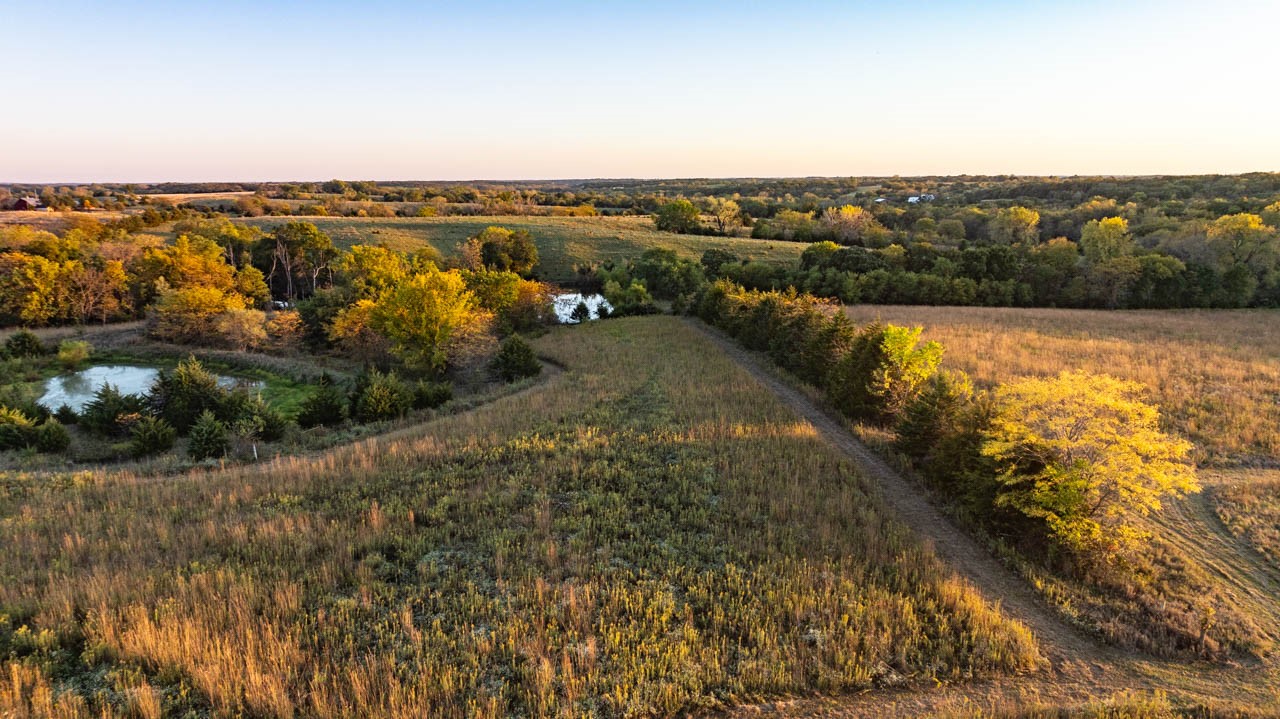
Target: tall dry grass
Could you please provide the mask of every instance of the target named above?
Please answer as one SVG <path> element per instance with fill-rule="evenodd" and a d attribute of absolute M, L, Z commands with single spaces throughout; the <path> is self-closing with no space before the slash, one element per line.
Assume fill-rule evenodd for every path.
<path fill-rule="evenodd" d="M 1136 380 L 1149 388 L 1167 429 L 1193 440 L 1198 463 L 1212 467 L 1276 465 L 1280 441 L 1280 313 L 1270 310 L 1110 311 L 1040 309 L 879 306 L 849 306 L 845 311 L 852 319 L 924 326 L 924 338 L 941 341 L 946 349 L 943 365 L 963 370 L 987 387 L 1023 376 L 1049 375 L 1079 369 Z M 1150 527 L 1153 536 L 1123 567 L 1093 571 L 1087 583 L 1026 566 L 1022 569 L 1040 593 L 1064 613 L 1116 643 L 1158 654 L 1188 652 L 1217 657 L 1270 654 L 1279 638 L 1272 620 L 1274 608 L 1240 596 L 1230 578 L 1220 575 L 1220 560 L 1201 541 L 1214 529 L 1174 511 L 1156 518 Z M 1263 547 L 1275 547 L 1280 506 L 1265 484 L 1216 485 L 1208 492 L 1233 531 Z"/>
<path fill-rule="evenodd" d="M 1038 309 L 881 306 L 850 306 L 845 311 L 856 321 L 867 322 L 877 318 L 898 324 L 923 325 L 925 338 L 941 341 L 948 350 L 943 364 L 969 373 L 978 382 L 989 385 L 1021 376 L 1058 374 L 1061 370 L 1082 369 L 1138 381 L 1151 389 L 1152 398 L 1162 409 L 1166 426 L 1194 441 L 1201 464 L 1275 466 L 1280 456 L 1280 310 L 1109 311 Z"/>
<path fill-rule="evenodd" d="M 407 431 L 314 455 L 160 481 L 126 474 L 87 473 L 50 480 L 9 473 L 0 485 L 0 669 L 0 714 L 263 716 L 649 716 L 763 696 L 872 688 L 906 677 L 948 679 L 1025 670 L 1037 662 L 1036 644 L 1024 628 L 1005 619 L 886 515 L 851 466 L 765 390 L 683 324 L 668 318 L 635 318 L 554 332 L 538 342 L 539 350 L 568 369 L 540 387 Z"/>

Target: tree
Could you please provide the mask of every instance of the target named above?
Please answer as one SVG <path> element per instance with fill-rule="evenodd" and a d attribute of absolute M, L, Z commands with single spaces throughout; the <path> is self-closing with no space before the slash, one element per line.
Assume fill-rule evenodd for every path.
<path fill-rule="evenodd" d="M 313 224 L 305 222 L 289 222 L 279 227 L 269 236 L 268 241 L 259 243 L 255 249 L 254 265 L 263 271 L 274 296 L 281 297 L 289 301 L 313 294 L 320 288 L 320 277 L 332 275 L 332 263 L 339 255 L 330 238 Z"/>
<path fill-rule="evenodd" d="M 386 357 L 389 350 L 389 344 L 386 338 L 375 329 L 373 322 L 373 316 L 377 303 L 370 299 L 361 299 L 341 310 L 334 318 L 327 330 L 328 339 L 337 345 L 345 352 L 366 363 L 379 363 Z"/>
<path fill-rule="evenodd" d="M 391 342 L 393 352 L 409 366 L 438 373 L 444 370 L 451 355 L 462 341 L 487 327 L 491 315 L 478 307 L 474 295 L 467 289 L 464 279 L 457 273 L 429 269 L 414 275 L 379 299 L 372 311 L 370 321 L 372 327 Z"/>
<path fill-rule="evenodd" d="M 1254 270 L 1268 268 L 1275 262 L 1279 237 L 1276 229 L 1265 224 L 1261 216 L 1245 213 L 1222 216 L 1209 226 L 1207 233 L 1210 247 L 1216 251 L 1224 270 L 1236 265 L 1247 267 Z"/>
<path fill-rule="evenodd" d="M 143 417 L 132 427 L 130 443 L 130 451 L 133 456 L 139 458 L 167 451 L 173 447 L 176 437 L 176 433 L 174 429 L 168 422 L 161 418 L 151 417 Z"/>
<path fill-rule="evenodd" d="M 580 324 L 591 320 L 591 311 L 585 300 L 580 300 L 570 314 L 570 320 L 575 324 Z"/>
<path fill-rule="evenodd" d="M 716 248 L 712 248 L 705 251 L 701 257 L 700 262 L 707 277 L 717 277 L 719 274 L 720 267 L 726 264 L 737 264 L 741 259 L 734 253 L 727 250 Z"/>
<path fill-rule="evenodd" d="M 50 323 L 62 313 L 65 304 L 64 300 L 65 288 L 60 281 L 60 269 L 58 264 L 38 255 L 32 255 L 20 252 L 0 252 L 0 319 L 6 320 L 5 324 L 18 322 L 33 326 L 40 326 Z"/>
<path fill-rule="evenodd" d="M 243 298 L 233 292 L 225 292 L 212 286 L 195 286 L 181 289 L 163 289 L 153 309 L 152 322 L 149 333 L 156 338 L 172 342 L 198 342 L 214 328 L 216 318 L 223 313 L 246 310 L 247 306 Z"/>
<path fill-rule="evenodd" d="M 227 426 L 216 418 L 212 412 L 206 410 L 200 415 L 191 428 L 188 451 L 192 459 L 198 460 L 221 457 L 225 455 L 229 444 L 227 433 Z"/>
<path fill-rule="evenodd" d="M 846 205 L 838 208 L 834 207 L 825 209 L 819 221 L 824 232 L 837 242 L 844 245 L 876 245 L 880 239 L 888 235 L 888 230 L 870 213 L 860 206 Z"/>
<path fill-rule="evenodd" d="M 181 289 L 198 286 L 210 287 L 226 292 L 235 288 L 235 272 L 233 267 L 226 262 L 223 248 L 215 242 L 200 236 L 180 235 L 171 246 L 146 248 L 142 256 L 132 266 L 140 302 L 145 305 L 160 292 L 156 285 L 162 278 L 166 287 L 173 289 Z"/>
<path fill-rule="evenodd" d="M 631 276 L 635 279 L 641 281 L 653 296 L 665 299 L 673 299 L 679 296 L 697 292 L 707 283 L 701 265 L 692 261 L 681 259 L 672 249 L 654 248 L 645 251 L 632 265 L 629 269 Z"/>
<path fill-rule="evenodd" d="M 1085 559 L 1111 559 L 1123 553 L 1146 535 L 1134 520 L 1160 508 L 1163 496 L 1179 497 L 1199 490 L 1194 469 L 1188 458 L 1190 443 L 1160 431 L 1158 409 L 1142 401 L 1142 388 L 1138 383 L 1082 372 L 1064 372 L 1055 378 L 1027 378 L 997 389 L 997 408 L 980 451 L 997 462 L 1001 488 L 995 502 L 1043 521 L 1050 536 L 1064 548 Z"/>
<path fill-rule="evenodd" d="M 509 382 L 519 379 L 538 375 L 541 371 L 541 367 L 532 348 L 521 338 L 517 335 L 513 335 L 503 342 L 492 363 L 492 369 L 503 380 Z"/>
<path fill-rule="evenodd" d="M 941 361 L 943 348 L 936 340 L 918 344 L 922 329 L 877 324 L 868 325 L 859 333 L 849 351 L 833 366 L 827 379 L 828 390 L 840 410 L 851 417 L 880 420 L 894 420 L 936 371 Z"/>
<path fill-rule="evenodd" d="M 235 272 L 234 290 L 246 299 L 251 307 L 260 309 L 267 306 L 270 299 L 270 292 L 262 272 L 257 268 L 251 265 L 245 265 Z"/>
<path fill-rule="evenodd" d="M 89 342 L 85 341 L 64 340 L 59 344 L 57 356 L 60 364 L 68 371 L 74 371 L 90 358 L 93 348 Z"/>
<path fill-rule="evenodd" d="M 332 426 L 343 423 L 347 414 L 347 402 L 343 392 L 333 382 L 327 374 L 320 377 L 316 391 L 301 403 L 297 417 L 298 424 L 305 428 L 324 425 Z"/>
<path fill-rule="evenodd" d="M 340 264 L 340 272 L 341 284 L 349 286 L 356 297 L 362 299 L 373 299 L 403 281 L 410 273 L 410 263 L 404 254 L 381 246 L 355 245 L 343 257 Z"/>
<path fill-rule="evenodd" d="M 1128 229 L 1128 221 L 1121 217 L 1109 217 L 1098 220 L 1092 220 L 1085 224 L 1082 230 L 1080 245 L 1084 252 L 1086 259 L 1093 263 L 1103 263 L 1132 254 L 1134 247 L 1133 239 Z"/>
<path fill-rule="evenodd" d="M 1034 210 L 1018 206 L 1000 209 L 988 225 L 989 237 L 993 243 L 1006 245 L 1019 244 L 1033 245 L 1039 241 L 1039 228 L 1040 214 Z"/>
<path fill-rule="evenodd" d="M 230 309 L 213 318 L 212 332 L 223 345 L 239 351 L 246 351 L 259 348 L 266 342 L 267 338 L 265 313 L 260 310 L 250 309 Z"/>
<path fill-rule="evenodd" d="M 379 421 L 401 417 L 412 408 L 414 400 L 414 390 L 401 380 L 394 372 L 382 373 L 374 370 L 366 377 L 353 409 L 353 416 L 363 422 Z"/>
<path fill-rule="evenodd" d="M 698 208 L 686 199 L 677 199 L 665 203 L 659 206 L 654 216 L 655 227 L 659 230 L 680 233 L 689 233 L 698 229 L 700 225 Z"/>
<path fill-rule="evenodd" d="M 460 248 L 460 265 L 465 268 L 475 270 L 484 269 L 512 272 L 527 276 L 537 266 L 539 259 L 538 251 L 530 233 L 524 230 L 511 230 L 503 227 L 491 226 L 470 238 Z"/>
<path fill-rule="evenodd" d="M 194 356 L 180 361 L 173 371 L 161 371 L 147 393 L 147 401 L 152 414 L 166 420 L 181 433 L 187 432 L 204 411 L 221 412 L 228 392 L 218 384 L 218 377 L 210 372 Z"/>
<path fill-rule="evenodd" d="M 711 213 L 715 220 L 717 231 L 724 235 L 731 235 L 734 229 L 742 225 L 742 210 L 736 201 L 729 199 L 724 199 L 713 197 L 710 200 Z"/>

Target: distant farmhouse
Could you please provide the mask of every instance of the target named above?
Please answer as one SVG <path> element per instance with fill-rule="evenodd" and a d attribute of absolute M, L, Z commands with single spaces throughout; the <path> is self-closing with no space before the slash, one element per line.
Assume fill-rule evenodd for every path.
<path fill-rule="evenodd" d="M 911 204 L 917 204 L 923 202 L 930 202 L 936 199 L 936 194 L 923 194 L 916 196 L 911 196 L 907 198 L 907 202 Z"/>
<path fill-rule="evenodd" d="M 18 198 L 10 203 L 8 209 L 16 211 L 29 210 L 38 210 L 42 205 L 38 197 L 32 197 L 31 196 Z"/>

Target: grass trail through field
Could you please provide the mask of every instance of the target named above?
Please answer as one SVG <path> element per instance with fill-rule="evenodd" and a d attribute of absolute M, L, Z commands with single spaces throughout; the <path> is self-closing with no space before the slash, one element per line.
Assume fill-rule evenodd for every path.
<path fill-rule="evenodd" d="M 1117 653 L 1066 624 L 1049 608 L 1042 603 L 1025 581 L 999 563 L 989 552 L 956 526 L 935 508 L 921 489 L 898 473 L 870 449 L 857 440 L 841 423 L 802 392 L 781 379 L 768 368 L 763 359 L 755 356 L 718 332 L 699 322 L 689 321 L 761 384 L 776 395 L 801 418 L 811 423 L 824 439 L 854 461 L 858 468 L 878 485 L 885 501 L 898 517 L 932 545 L 935 552 L 953 568 L 972 582 L 992 601 L 1000 603 L 1003 611 L 1032 629 L 1052 663 L 1087 657 L 1104 659 L 1117 657 Z"/>
<path fill-rule="evenodd" d="M 744 349 L 714 329 L 690 319 L 693 326 L 815 429 L 823 439 L 849 457 L 863 474 L 877 485 L 884 500 L 900 519 L 927 541 L 936 553 L 990 601 L 999 603 L 1003 613 L 1030 626 L 1048 660 L 1048 667 L 1031 675 L 941 687 L 842 697 L 821 697 L 741 707 L 730 716 L 747 716 L 763 713 L 800 717 L 918 716 L 935 711 L 967 711 L 975 707 L 1019 706 L 1033 699 L 1064 705 L 1078 704 L 1120 691 L 1177 689 L 1201 700 L 1232 701 L 1267 694 L 1266 686 L 1275 683 L 1274 670 L 1268 666 L 1232 667 L 1148 658 L 1109 646 L 1070 624 L 1042 601 L 1028 582 L 1006 567 L 932 505 L 923 489 L 896 471 L 860 441 L 831 413 L 777 374 L 767 360 Z M 1265 563 L 1245 561 L 1232 547 L 1239 542 L 1222 531 L 1198 551 L 1230 559 L 1213 563 L 1251 601 L 1263 606 L 1267 616 L 1276 619 L 1275 580 Z M 1212 513 L 1198 496 L 1188 505 L 1175 507 L 1164 515 L 1181 518 L 1167 523 L 1180 540 L 1193 545 L 1204 513 Z"/>

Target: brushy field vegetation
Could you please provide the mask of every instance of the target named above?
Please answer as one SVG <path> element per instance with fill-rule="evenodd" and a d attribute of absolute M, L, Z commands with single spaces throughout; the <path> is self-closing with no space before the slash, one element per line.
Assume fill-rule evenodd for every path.
<path fill-rule="evenodd" d="M 9 474 L 0 490 L 0 675 L 0 715 L 117 716 L 212 715 L 295 716 L 645 716 L 799 691 L 867 689 L 911 678 L 949 679 L 1030 669 L 1040 656 L 1030 634 L 985 602 L 889 517 L 846 461 L 730 360 L 710 351 L 690 328 L 669 318 L 631 318 L 552 332 L 537 343 L 538 351 L 567 369 L 544 384 L 466 413 L 324 453 L 156 481 L 126 474 L 85 473 L 51 479 Z"/>
<path fill-rule="evenodd" d="M 941 342 L 946 348 L 942 366 L 967 371 L 979 385 L 989 386 L 1023 376 L 1047 376 L 1066 370 L 1085 370 L 1137 381 L 1150 388 L 1152 401 L 1161 408 L 1165 428 L 1192 439 L 1200 464 L 1218 468 L 1274 464 L 1280 446 L 1280 359 L 1280 337 L 1272 310 L 1111 312 L 1080 310 L 877 306 L 849 306 L 845 312 L 859 323 L 874 320 L 924 326 L 924 338 Z M 1274 645 L 1274 603 L 1260 602 L 1239 593 L 1215 571 L 1216 558 L 1200 539 L 1213 530 L 1175 510 L 1161 517 L 1152 539 L 1123 571 L 1102 573 L 1090 586 L 1023 566 L 1036 588 L 1067 615 L 1120 644 L 1158 653 L 1200 637 L 1212 637 L 1219 651 L 1266 655 Z M 1215 482 L 1206 492 L 1232 529 L 1261 547 L 1274 542 L 1276 518 L 1274 484 Z M 1236 477 L 1246 473 L 1231 469 L 1223 476 Z"/>
<path fill-rule="evenodd" d="M 1224 475 L 1224 481 L 1214 487 L 1215 504 L 1218 516 L 1232 531 L 1245 540 L 1276 567 L 1280 569 L 1280 472 L 1273 470 L 1232 472 Z"/>
<path fill-rule="evenodd" d="M 681 257 L 696 260 L 708 249 L 719 249 L 764 262 L 777 263 L 796 261 L 806 245 L 792 242 L 677 234 L 655 230 L 649 217 L 582 217 L 481 216 L 477 217 L 394 218 L 310 217 L 306 218 L 333 239 L 335 245 L 346 250 L 354 244 L 384 244 L 392 249 L 411 252 L 428 244 L 447 256 L 453 254 L 458 244 L 493 225 L 530 232 L 538 247 L 540 256 L 539 275 L 547 281 L 564 282 L 579 278 L 574 267 L 596 265 L 610 260 L 620 264 L 653 248 L 675 250 Z M 267 231 L 293 218 L 242 218 L 235 221 L 260 226 Z"/>

